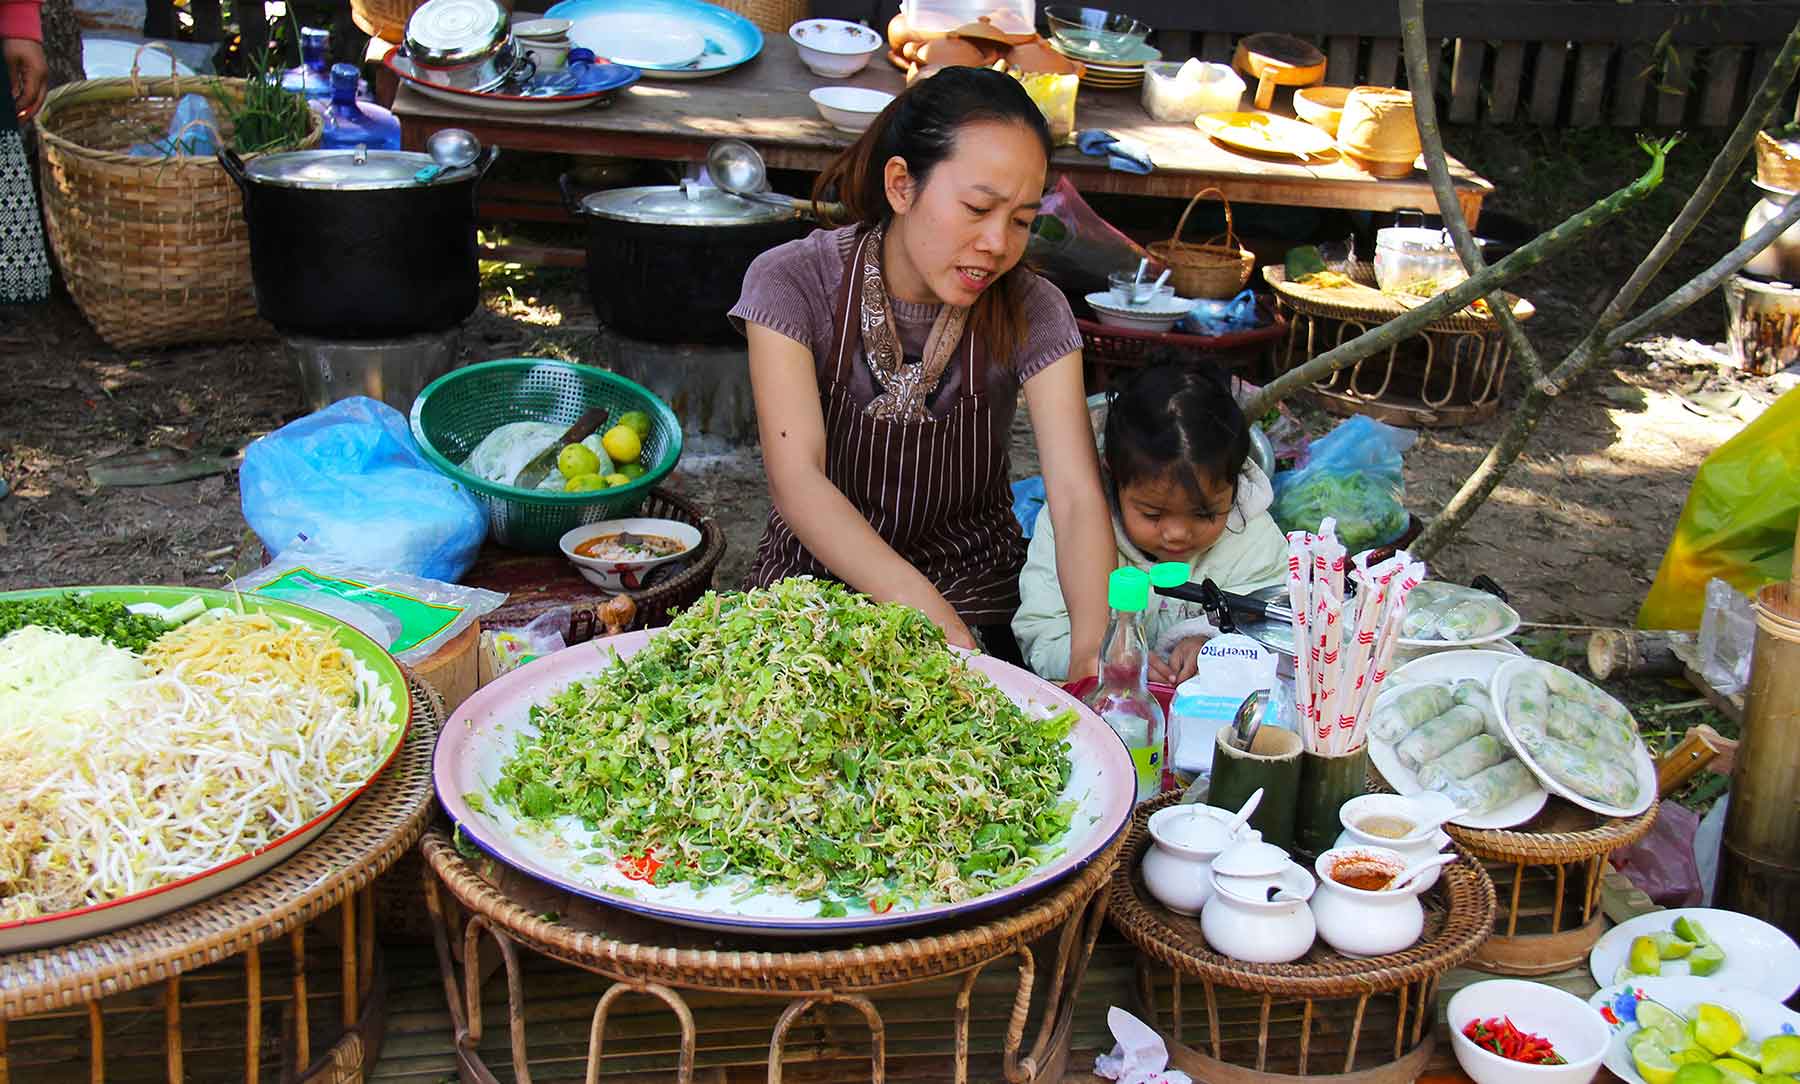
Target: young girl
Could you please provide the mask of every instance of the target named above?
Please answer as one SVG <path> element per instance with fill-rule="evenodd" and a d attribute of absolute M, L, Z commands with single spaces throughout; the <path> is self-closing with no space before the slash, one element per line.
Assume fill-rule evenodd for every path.
<path fill-rule="evenodd" d="M 1117 550 L 1115 565 L 1093 571 L 1101 581 L 1112 568 L 1175 561 L 1190 565 L 1190 583 L 1211 579 L 1223 590 L 1244 593 L 1285 582 L 1286 540 L 1268 512 L 1273 496 L 1269 479 L 1250 458 L 1250 428 L 1224 377 L 1205 369 L 1165 364 L 1145 369 L 1112 396 L 1104 431 L 1103 465 Z M 1070 625 L 1058 579 L 1055 525 L 1039 518 L 1020 580 L 1021 605 L 1012 626 L 1027 662 L 1038 675 L 1059 681 L 1086 668 L 1071 667 Z M 1193 675 L 1199 648 L 1215 633 L 1200 606 L 1153 594 L 1145 622 L 1152 680 L 1175 684 Z"/>

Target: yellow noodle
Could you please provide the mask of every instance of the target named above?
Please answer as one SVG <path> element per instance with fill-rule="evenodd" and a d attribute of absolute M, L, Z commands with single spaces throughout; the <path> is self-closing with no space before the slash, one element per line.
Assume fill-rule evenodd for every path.
<path fill-rule="evenodd" d="M 161 636 L 145 651 L 145 661 L 155 672 L 178 672 L 195 684 L 231 679 L 288 686 L 311 685 L 347 702 L 354 701 L 354 674 L 349 653 L 330 634 L 304 624 L 283 625 L 265 614 L 226 614 L 214 620 L 198 620 Z"/>

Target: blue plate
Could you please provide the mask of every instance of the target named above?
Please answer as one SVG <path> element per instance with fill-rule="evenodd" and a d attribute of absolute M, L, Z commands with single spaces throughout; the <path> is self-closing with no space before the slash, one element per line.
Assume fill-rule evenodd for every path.
<path fill-rule="evenodd" d="M 667 68 L 643 67 L 643 75 L 655 79 L 692 79 L 708 77 L 730 71 L 758 55 L 763 47 L 763 34 L 757 26 L 739 14 L 698 0 L 560 0 L 545 13 L 545 17 L 569 19 L 573 24 L 569 37 L 575 45 L 589 48 L 602 58 L 610 56 L 604 42 L 596 39 L 596 25 L 606 17 L 622 15 L 646 15 L 686 25 L 706 39 L 706 52 L 692 64 Z"/>

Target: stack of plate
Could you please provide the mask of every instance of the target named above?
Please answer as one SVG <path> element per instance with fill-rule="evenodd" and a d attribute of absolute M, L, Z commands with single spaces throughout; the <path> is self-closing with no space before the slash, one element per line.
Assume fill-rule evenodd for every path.
<path fill-rule="evenodd" d="M 1072 51 L 1057 39 L 1051 38 L 1046 42 L 1059 53 L 1084 65 L 1087 70 L 1080 80 L 1083 85 L 1104 89 L 1129 89 L 1139 87 L 1143 82 L 1146 64 L 1161 60 L 1162 54 L 1155 48 L 1143 43 L 1136 43 L 1121 52 L 1100 56 Z"/>

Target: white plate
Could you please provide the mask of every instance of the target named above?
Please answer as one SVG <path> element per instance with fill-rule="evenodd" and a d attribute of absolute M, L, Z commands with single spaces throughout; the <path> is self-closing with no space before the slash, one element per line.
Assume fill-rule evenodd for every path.
<path fill-rule="evenodd" d="M 1590 970 L 1598 986 L 1612 985 L 1615 973 L 1628 959 L 1631 942 L 1639 936 L 1670 931 L 1677 918 L 1688 917 L 1698 921 L 1726 955 L 1723 965 L 1704 981 L 1758 992 L 1783 1002 L 1800 989 L 1800 946 L 1779 929 L 1753 917 L 1721 909 L 1685 908 L 1649 912 L 1610 929 L 1590 951 Z M 1662 961 L 1663 978 L 1688 977 L 1685 959 Z"/>
<path fill-rule="evenodd" d="M 662 69 L 687 65 L 699 60 L 707 48 L 704 35 L 675 21 L 646 14 L 617 12 L 593 16 L 583 21 L 581 41 L 598 55 L 614 62 L 644 69 Z"/>
<path fill-rule="evenodd" d="M 1097 314 L 1109 313 L 1120 316 L 1151 319 L 1162 318 L 1180 319 L 1191 311 L 1194 305 L 1193 299 L 1158 294 L 1145 303 L 1140 305 L 1122 306 L 1115 303 L 1111 290 L 1104 290 L 1085 295 L 1085 300 Z"/>
<path fill-rule="evenodd" d="M 1374 707 L 1376 711 L 1398 691 L 1416 684 L 1445 683 L 1468 679 L 1491 683 L 1494 673 L 1519 657 L 1509 652 L 1487 650 L 1454 650 L 1434 653 L 1411 661 L 1393 670 Z M 1473 829 L 1499 829 L 1522 824 L 1536 816 L 1547 802 L 1548 793 L 1541 787 L 1533 792 L 1485 813 L 1458 818 L 1450 823 Z M 1398 760 L 1391 745 L 1371 736 L 1369 740 L 1370 759 L 1385 781 L 1398 793 L 1409 796 L 1425 793 L 1414 772 Z"/>
<path fill-rule="evenodd" d="M 726 883 L 703 887 L 682 883 L 653 886 L 614 865 L 583 864 L 568 847 L 521 837 L 511 812 L 493 803 L 477 813 L 464 796 L 486 792 L 522 734 L 529 734 L 531 707 L 573 682 L 602 676 L 613 664 L 613 651 L 627 658 L 665 630 L 656 628 L 571 647 L 531 663 L 482 688 L 457 709 L 441 730 L 434 754 L 433 780 L 439 800 L 467 838 L 489 854 L 538 879 L 604 904 L 681 925 L 754 934 L 813 936 L 832 933 L 872 932 L 950 918 L 1019 899 L 1073 874 L 1107 846 L 1129 822 L 1136 794 L 1135 771 L 1124 746 L 1110 727 L 1067 692 L 1027 672 L 985 656 L 967 654 L 968 661 L 1027 711 L 1041 714 L 1067 707 L 1076 708 L 1078 718 L 1070 737 L 1073 770 L 1062 797 L 1077 804 L 1069 831 L 1060 842 L 1061 851 L 1017 884 L 957 903 L 937 902 L 833 918 L 818 917 L 819 905 L 774 889 L 745 893 L 741 884 Z"/>
<path fill-rule="evenodd" d="M 1554 779 L 1541 769 L 1519 740 L 1506 714 L 1505 703 L 1511 679 L 1537 666 L 1549 667 L 1554 665 L 1534 659 L 1512 659 L 1494 674 L 1490 686 L 1490 692 L 1505 738 L 1516 754 L 1548 790 L 1581 807 L 1604 816 L 1618 818 L 1639 816 L 1658 798 L 1658 789 L 1655 766 L 1640 735 L 1634 742 L 1632 752 L 1638 791 L 1637 800 L 1629 807 L 1612 806 L 1588 799 Z M 1570 672 L 1578 680 L 1592 684 Z"/>
<path fill-rule="evenodd" d="M 1775 1034 L 1800 1032 L 1800 1016 L 1766 994 L 1692 977 L 1647 977 L 1628 984 L 1606 985 L 1587 1000 L 1598 1011 L 1614 1031 L 1602 1064 L 1626 1084 L 1646 1084 L 1635 1067 L 1627 1042 L 1636 1030 L 1635 1009 L 1639 994 L 1691 1019 L 1695 1005 L 1706 1001 L 1729 1009 L 1741 1019 L 1748 1036 L 1757 1041 Z"/>
<path fill-rule="evenodd" d="M 1465 640 L 1450 640 L 1430 638 L 1399 638 L 1398 643 L 1403 646 L 1414 647 L 1462 647 L 1483 644 L 1508 637 L 1517 631 L 1521 623 L 1521 617 L 1515 609 L 1495 596 L 1490 595 L 1491 598 L 1502 606 L 1510 616 L 1509 621 L 1495 632 L 1481 637 Z M 1485 594 L 1473 588 L 1461 588 L 1462 590 Z"/>

